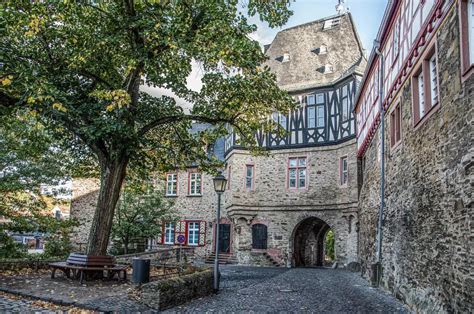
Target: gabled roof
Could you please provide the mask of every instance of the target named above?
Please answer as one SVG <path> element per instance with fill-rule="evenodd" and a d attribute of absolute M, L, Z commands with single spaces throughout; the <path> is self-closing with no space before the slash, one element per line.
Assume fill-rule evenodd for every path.
<path fill-rule="evenodd" d="M 295 91 L 322 86 L 331 85 L 354 73 L 363 74 L 366 64 L 363 48 L 354 25 L 351 14 L 347 13 L 340 15 L 335 15 L 280 31 L 266 50 L 266 55 L 270 58 L 266 63 L 277 76 L 277 82 L 281 88 L 290 91 Z M 329 29 L 324 29 L 324 25 L 340 18 L 339 24 Z M 332 65 L 335 70 L 331 73 L 324 73 L 324 65 Z M 327 48 L 327 53 L 319 54 L 319 48 L 324 44 Z M 289 61 L 283 62 L 283 56 L 289 52 Z"/>

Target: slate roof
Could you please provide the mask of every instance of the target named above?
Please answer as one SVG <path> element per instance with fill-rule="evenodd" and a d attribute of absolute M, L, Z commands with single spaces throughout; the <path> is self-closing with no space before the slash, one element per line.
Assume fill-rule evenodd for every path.
<path fill-rule="evenodd" d="M 224 161 L 225 145 L 225 137 L 221 137 L 217 139 L 212 148 L 208 149 L 208 153 L 210 157 L 214 156 L 219 160 Z M 193 123 L 190 130 L 188 131 L 192 134 L 195 134 L 206 130 L 213 127 L 211 124 L 205 123 Z"/>
<path fill-rule="evenodd" d="M 280 31 L 270 45 L 266 47 L 266 55 L 270 58 L 266 63 L 277 76 L 277 82 L 281 88 L 290 92 L 331 85 L 354 73 L 363 74 L 367 62 L 363 48 L 355 27 L 350 12 L 340 15 L 335 15 Z M 333 19 L 340 19 L 340 24 L 330 29 L 323 29 L 325 22 Z M 324 65 L 332 65 L 335 70 L 331 73 L 323 73 Z M 319 54 L 319 49 L 324 44 L 327 48 L 327 54 Z M 283 63 L 283 55 L 289 52 L 290 60 Z"/>

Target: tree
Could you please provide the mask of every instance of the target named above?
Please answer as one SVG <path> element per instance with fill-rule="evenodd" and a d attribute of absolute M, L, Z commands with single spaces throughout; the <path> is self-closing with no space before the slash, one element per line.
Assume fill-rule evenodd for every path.
<path fill-rule="evenodd" d="M 46 1 L 3 1 L 0 5 L 0 59 L 0 103 L 13 116 L 19 109 L 38 119 L 55 135 L 56 145 L 73 150 L 79 160 L 96 159 L 101 182 L 97 205 L 90 232 L 87 250 L 88 254 L 99 255 L 106 253 L 115 209 L 127 170 L 141 175 L 196 163 L 205 170 L 214 168 L 219 164 L 208 157 L 202 148 L 227 132 L 227 124 L 239 133 L 240 144 L 256 150 L 255 132 L 260 129 L 270 130 L 275 128 L 275 123 L 268 118 L 273 111 L 286 112 L 293 107 L 293 102 L 286 92 L 280 90 L 268 68 L 261 66 L 266 58 L 257 42 L 247 36 L 257 28 L 249 23 L 237 0 L 184 0 L 178 1 L 160 0 L 86 1 L 81 2 L 44 0 Z M 250 16 L 258 15 L 272 27 L 283 25 L 291 14 L 286 1 L 268 1 L 248 0 L 245 7 Z M 186 80 L 191 70 L 191 61 L 199 63 L 204 70 L 203 87 L 199 92 L 187 88 Z M 140 86 L 145 83 L 151 86 L 169 89 L 176 97 L 154 97 L 140 91 Z M 198 134 L 190 134 L 188 130 L 192 121 L 208 122 L 216 127 Z M 177 96 L 193 104 L 192 110 L 188 113 L 177 104 Z"/>
<path fill-rule="evenodd" d="M 163 194 L 156 190 L 151 184 L 144 182 L 134 182 L 126 184 L 121 198 L 118 203 L 112 228 L 112 239 L 124 249 L 124 253 L 128 255 L 130 242 L 138 239 L 141 240 L 150 238 L 154 238 L 162 232 L 162 221 L 172 221 L 176 219 L 171 211 L 171 203 L 164 200 Z"/>
<path fill-rule="evenodd" d="M 60 179 L 64 179 L 64 175 L 72 160 L 67 151 L 58 149 L 53 140 L 52 132 L 24 110 L 17 110 L 15 115 L 10 115 L 0 112 L 0 217 L 2 221 L 0 225 L 0 257 L 21 257 L 27 254 L 26 248 L 22 245 L 17 243 L 8 235 L 12 232 L 41 232 L 54 237 L 62 243 L 68 242 L 67 234 L 77 223 L 73 220 L 60 221 L 51 215 L 50 208 L 54 205 L 53 200 L 40 195 L 40 184 L 56 184 Z"/>

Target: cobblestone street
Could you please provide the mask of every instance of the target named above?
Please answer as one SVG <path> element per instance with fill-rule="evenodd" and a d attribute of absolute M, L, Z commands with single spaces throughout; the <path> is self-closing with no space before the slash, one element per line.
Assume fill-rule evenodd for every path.
<path fill-rule="evenodd" d="M 365 280 L 361 278 L 359 274 L 341 270 L 314 268 L 299 268 L 293 269 L 244 267 L 228 266 L 221 269 L 222 275 L 221 291 L 218 296 L 212 296 L 194 301 L 184 306 L 173 308 L 169 312 L 249 312 L 320 312 L 369 313 L 377 312 L 392 313 L 407 313 L 408 311 L 398 300 L 378 289 L 371 288 Z"/>
<path fill-rule="evenodd" d="M 371 288 L 365 280 L 361 278 L 359 274 L 341 270 L 314 268 L 297 268 L 293 269 L 279 268 L 267 268 L 232 266 L 224 266 L 220 269 L 222 274 L 221 289 L 219 294 L 195 300 L 187 304 L 168 310 L 167 313 L 184 312 L 259 312 L 309 312 L 326 313 L 330 312 L 349 313 L 371 313 L 375 312 L 394 313 L 408 313 L 407 309 L 396 299 L 380 290 Z M 0 293 L 0 312 L 38 312 L 45 313 L 53 311 L 70 312 L 71 308 L 59 306 L 55 307 L 48 304 Z M 111 306 L 106 306 L 106 300 L 95 299 L 96 305 L 91 301 L 87 304 L 87 308 L 96 307 L 103 311 L 132 312 L 152 313 L 152 310 L 132 308 L 126 298 L 116 298 Z"/>

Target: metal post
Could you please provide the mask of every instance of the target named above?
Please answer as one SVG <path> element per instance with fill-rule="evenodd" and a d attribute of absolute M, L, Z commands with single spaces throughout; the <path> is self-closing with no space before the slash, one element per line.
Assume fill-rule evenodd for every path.
<path fill-rule="evenodd" d="M 377 287 L 380 283 L 382 266 L 381 267 L 382 257 L 382 229 L 383 225 L 384 203 L 385 177 L 384 157 L 385 137 L 384 104 L 383 106 L 384 92 L 384 58 L 383 53 L 379 50 L 380 46 L 380 43 L 376 42 L 376 47 L 375 52 L 379 55 L 380 59 L 379 85 L 379 89 L 380 123 L 380 138 L 381 136 L 380 153 L 381 158 L 380 173 L 381 177 L 380 184 L 380 203 L 378 219 L 377 232 L 377 244 L 376 259 L 377 265 L 376 272 L 377 272 L 375 280 Z"/>
<path fill-rule="evenodd" d="M 216 293 L 219 289 L 219 230 L 220 214 L 221 198 L 221 194 L 219 191 L 218 194 L 217 215 L 217 216 L 215 232 L 215 251 L 214 272 L 214 290 Z"/>

